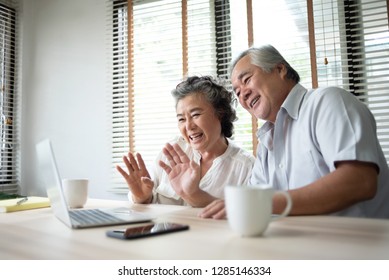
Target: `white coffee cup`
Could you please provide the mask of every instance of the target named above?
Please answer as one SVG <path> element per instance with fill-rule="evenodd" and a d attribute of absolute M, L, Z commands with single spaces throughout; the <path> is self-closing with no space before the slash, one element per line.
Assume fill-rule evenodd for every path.
<path fill-rule="evenodd" d="M 225 187 L 225 200 L 228 222 L 231 228 L 240 235 L 245 237 L 262 235 L 267 228 L 270 222 L 288 215 L 292 206 L 292 201 L 288 192 L 284 191 L 277 191 L 267 185 L 249 186 L 233 186 L 229 185 Z M 280 215 L 272 215 L 272 200 L 274 195 L 279 193 L 285 196 L 287 203 L 286 207 Z"/>
<path fill-rule="evenodd" d="M 88 186 L 89 180 L 87 179 L 63 179 L 62 182 L 64 194 L 68 205 L 71 208 L 82 208 L 86 204 L 88 196 Z"/>

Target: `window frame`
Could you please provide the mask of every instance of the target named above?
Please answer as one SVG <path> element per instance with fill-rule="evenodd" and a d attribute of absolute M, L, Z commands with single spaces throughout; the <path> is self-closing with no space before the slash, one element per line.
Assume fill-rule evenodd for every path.
<path fill-rule="evenodd" d="M 16 46 L 17 36 L 17 11 L 9 2 L 1 3 L 0 4 L 0 34 L 2 40 L 0 44 L 0 60 L 1 64 L 0 79 L 1 85 L 0 90 L 1 94 L 0 103 L 0 117 L 1 122 L 0 127 L 0 144 L 1 149 L 0 156 L 0 193 L 15 194 L 19 192 L 18 153 L 17 147 L 18 142 L 17 129 L 16 103 L 17 99 L 16 93 L 17 67 L 17 50 Z"/>

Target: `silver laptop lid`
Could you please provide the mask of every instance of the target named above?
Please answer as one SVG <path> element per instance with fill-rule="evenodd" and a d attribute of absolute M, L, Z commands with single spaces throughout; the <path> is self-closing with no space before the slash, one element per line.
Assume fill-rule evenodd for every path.
<path fill-rule="evenodd" d="M 57 166 L 52 145 L 50 140 L 46 139 L 36 145 L 40 169 L 44 177 L 47 192 L 51 205 L 51 207 L 56 217 L 71 228 L 87 228 L 92 227 L 114 225 L 138 223 L 151 221 L 154 217 L 140 213 L 124 207 L 114 208 L 97 209 L 69 210 L 65 198 L 62 187 L 62 181 Z M 82 224 L 78 221 L 73 221 L 70 214 L 76 214 L 71 212 L 78 212 L 79 215 L 84 214 L 84 219 Z M 104 213 L 97 213 L 107 218 L 105 219 L 97 219 L 95 210 L 99 210 Z M 108 220 L 106 214 L 110 216 Z"/>
<path fill-rule="evenodd" d="M 68 212 L 67 205 L 63 192 L 61 178 L 58 170 L 51 143 L 49 139 L 46 139 L 37 144 L 36 147 L 40 169 L 43 175 L 45 183 L 47 194 L 51 204 L 51 207 L 56 217 L 70 227 L 71 227 L 71 220 Z"/>

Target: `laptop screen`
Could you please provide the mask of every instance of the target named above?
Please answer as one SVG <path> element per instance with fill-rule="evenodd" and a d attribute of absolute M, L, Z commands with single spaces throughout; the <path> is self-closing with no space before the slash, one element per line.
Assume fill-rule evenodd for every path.
<path fill-rule="evenodd" d="M 62 184 L 59 172 L 57 166 L 52 147 L 50 140 L 46 139 L 37 144 L 36 148 L 37 152 L 40 170 L 43 177 L 46 188 L 47 194 L 51 204 L 51 207 L 54 213 L 61 221 L 70 226 L 71 222 L 62 188 Z"/>

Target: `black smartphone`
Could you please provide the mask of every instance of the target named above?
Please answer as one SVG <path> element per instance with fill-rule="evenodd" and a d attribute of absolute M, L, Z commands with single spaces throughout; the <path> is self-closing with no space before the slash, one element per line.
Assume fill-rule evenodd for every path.
<path fill-rule="evenodd" d="M 110 230 L 106 232 L 106 236 L 122 239 L 133 239 L 151 236 L 180 231 L 188 230 L 190 226 L 181 224 L 165 222 L 165 223 L 150 224 L 141 226 L 125 228 L 125 229 Z"/>

